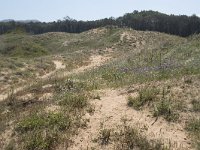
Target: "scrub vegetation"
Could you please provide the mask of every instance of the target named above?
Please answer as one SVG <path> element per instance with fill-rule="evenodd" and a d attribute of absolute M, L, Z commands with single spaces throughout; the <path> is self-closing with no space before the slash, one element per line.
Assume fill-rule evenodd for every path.
<path fill-rule="evenodd" d="M 52 32 L 35 35 L 29 34 L 21 30 L 0 35 L 0 149 L 35 149 L 39 150 L 62 149 L 149 149 L 165 150 L 166 149 L 199 149 L 199 132 L 200 126 L 199 122 L 200 98 L 200 35 L 194 35 L 185 38 L 181 37 L 157 32 L 143 31 L 138 31 L 126 28 L 119 28 L 115 26 L 107 26 L 76 34 L 72 33 Z"/>

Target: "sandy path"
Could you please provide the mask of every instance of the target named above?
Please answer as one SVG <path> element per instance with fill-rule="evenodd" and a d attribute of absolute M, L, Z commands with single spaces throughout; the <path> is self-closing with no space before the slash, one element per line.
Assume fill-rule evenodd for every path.
<path fill-rule="evenodd" d="M 90 64 L 86 66 L 83 66 L 79 68 L 73 70 L 69 72 L 63 72 L 63 75 L 66 76 L 70 75 L 71 74 L 75 74 L 83 72 L 87 70 L 92 69 L 101 65 L 107 60 L 111 57 L 106 57 L 98 55 L 94 55 L 96 56 L 91 56 L 90 60 Z M 11 129 L 4 131 L 4 132 L 1 136 L 0 134 L 0 145 L 2 144 L 1 142 L 4 141 L 6 143 L 8 143 L 10 138 L 13 133 L 13 129 Z M 62 63 L 61 61 L 54 61 L 54 63 L 56 66 L 56 70 L 50 73 L 46 74 L 47 75 L 40 80 L 43 80 L 49 77 L 50 76 L 54 75 L 55 72 L 61 69 L 64 69 L 65 67 Z M 49 112 L 55 111 L 60 108 L 59 107 L 51 106 L 52 107 L 48 107 L 46 111 Z M 28 85 L 15 89 L 14 90 L 13 92 L 14 94 L 26 88 L 27 86 Z M 8 94 L 4 94 L 6 95 L 0 95 L 0 101 L 2 101 L 8 97 Z M 29 85 L 30 87 L 31 85 L 31 84 Z M 59 76 L 58 77 L 59 79 Z"/>
<path fill-rule="evenodd" d="M 55 70 L 51 72 L 44 75 L 45 76 L 43 76 L 39 78 L 44 79 L 54 74 L 57 70 L 62 69 L 66 68 L 65 67 L 65 65 L 62 65 L 64 64 L 60 61 L 53 61 L 54 65 L 55 63 L 56 69 Z M 1 101 L 7 98 L 8 96 L 8 94 L 0 94 L 0 101 Z M 13 93 L 17 93 L 17 92 L 22 90 L 27 86 L 22 86 L 24 87 L 21 87 L 14 89 Z"/>
<path fill-rule="evenodd" d="M 137 125 L 137 128 L 142 129 L 145 127 L 148 130 L 145 130 L 147 138 L 152 139 L 162 139 L 163 142 L 167 143 L 171 142 L 173 146 L 173 149 L 180 149 L 182 150 L 187 149 L 191 149 L 190 141 L 187 137 L 186 133 L 184 131 L 183 127 L 178 124 L 174 123 L 168 123 L 160 117 L 154 125 L 150 125 L 155 121 L 155 118 L 152 118 L 150 113 L 146 111 L 135 111 L 134 109 L 127 107 L 127 100 L 126 102 L 127 95 L 121 95 L 122 91 L 116 90 L 108 90 L 110 89 L 102 91 L 105 94 L 101 94 L 101 100 L 92 100 L 91 102 L 95 107 L 95 111 L 93 115 L 85 114 L 85 118 L 90 120 L 86 129 L 80 129 L 79 133 L 74 139 L 75 143 L 73 145 L 69 150 L 85 150 L 95 148 L 96 150 L 101 149 L 105 149 L 109 150 L 113 149 L 112 143 L 107 146 L 102 148 L 96 143 L 92 141 L 97 138 L 100 130 L 100 124 L 103 123 L 105 128 L 116 128 L 116 126 L 122 124 L 121 119 L 125 117 L 130 125 L 133 126 Z"/>
<path fill-rule="evenodd" d="M 67 71 L 59 72 L 59 74 L 57 74 L 57 76 L 58 78 L 63 77 L 74 74 L 77 74 L 85 71 L 91 69 L 93 69 L 101 65 L 106 61 L 109 59 L 110 59 L 110 57 L 98 55 L 94 55 L 90 57 L 90 63 L 88 65 L 79 67 L 79 68 L 74 69 L 70 71 Z M 66 67 L 61 63 L 63 62 L 57 61 L 53 61 L 56 66 L 56 70 L 53 71 L 47 74 L 40 78 L 44 79 L 52 76 L 58 71 L 58 70 L 63 69 Z"/>
<path fill-rule="evenodd" d="M 94 55 L 90 57 L 90 61 L 89 65 L 80 67 L 80 68 L 75 69 L 69 72 L 70 71 L 66 72 L 64 70 L 59 74 L 58 78 L 63 77 L 74 74 L 80 73 L 90 69 L 92 69 L 101 65 L 106 61 L 109 59 L 110 59 L 110 57 L 98 55 Z M 42 80 L 44 80 L 54 75 L 58 71 L 65 68 L 65 65 L 60 61 L 54 61 L 52 62 L 56 65 L 56 69 L 53 71 L 45 75 L 40 78 Z M 16 93 L 26 88 L 27 86 L 28 85 L 21 87 L 20 87 L 16 89 L 15 88 L 13 93 Z M 8 94 L 0 94 L 0 101 L 2 101 L 8 97 Z M 31 85 L 30 83 L 29 86 Z"/>
<path fill-rule="evenodd" d="M 99 55 L 95 55 L 90 57 L 90 61 L 91 63 L 89 65 L 80 67 L 80 68 L 75 69 L 69 72 L 64 72 L 64 76 L 75 74 L 77 74 L 83 72 L 87 70 L 93 69 L 100 66 L 101 65 L 106 61 L 111 58 L 109 57 Z"/>
<path fill-rule="evenodd" d="M 7 98 L 9 95 L 10 93 L 11 95 L 11 91 L 9 92 L 7 93 L 9 94 L 0 94 L 0 102 Z M 26 86 L 22 87 L 20 87 L 13 90 L 13 94 L 14 94 L 24 89 Z"/>
<path fill-rule="evenodd" d="M 0 102 L 7 98 L 7 94 L 0 94 Z"/>
<path fill-rule="evenodd" d="M 39 78 L 43 79 L 47 78 L 52 75 L 56 73 L 56 71 L 61 70 L 59 69 L 64 69 L 65 67 L 65 65 L 61 62 L 63 61 L 59 61 L 55 60 L 52 62 L 55 64 L 56 68 L 55 70 L 50 72 L 46 74 Z"/>

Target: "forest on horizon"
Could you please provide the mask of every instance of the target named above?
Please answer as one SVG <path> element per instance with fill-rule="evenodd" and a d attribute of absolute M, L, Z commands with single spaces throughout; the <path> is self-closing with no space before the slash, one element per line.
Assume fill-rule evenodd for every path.
<path fill-rule="evenodd" d="M 155 11 L 142 11 L 140 12 L 135 10 L 131 13 L 128 13 L 121 17 L 115 18 L 112 17 L 93 21 L 78 21 L 69 17 L 65 17 L 64 20 L 60 20 L 46 23 L 47 22 L 20 22 L 16 21 L 0 22 L 0 34 L 8 33 L 12 31 L 17 29 L 21 29 L 28 33 L 35 34 L 40 34 L 48 32 L 61 32 L 76 33 L 80 33 L 92 29 L 100 27 L 110 26 L 125 27 L 131 28 L 135 30 L 148 31 L 156 31 L 185 37 L 194 34 L 200 33 L 200 18 L 195 15 L 190 16 L 182 15 L 169 15 Z"/>

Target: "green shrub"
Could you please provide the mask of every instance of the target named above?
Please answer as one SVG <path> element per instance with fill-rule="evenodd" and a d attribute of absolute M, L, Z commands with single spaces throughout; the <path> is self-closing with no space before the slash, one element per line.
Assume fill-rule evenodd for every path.
<path fill-rule="evenodd" d="M 42 150 L 46 150 L 53 149 L 56 144 L 62 141 L 62 135 L 64 131 L 70 131 L 66 133 L 71 133 L 72 121 L 72 119 L 67 116 L 67 114 L 58 113 L 54 114 L 55 113 L 50 113 L 48 114 L 43 114 L 37 115 L 35 114 L 28 117 L 18 123 L 16 128 L 15 130 L 19 133 L 20 137 L 20 141 L 25 148 L 25 149 L 36 150 L 34 149 Z"/>
<path fill-rule="evenodd" d="M 109 143 L 111 134 L 111 129 L 104 129 L 100 130 L 100 134 L 99 132 L 100 136 L 99 134 L 100 137 L 99 137 L 101 145 L 107 145 Z"/>
<path fill-rule="evenodd" d="M 87 97 L 83 94 L 70 93 L 66 93 L 66 94 L 62 100 L 59 104 L 62 105 L 69 107 L 73 109 L 75 108 L 80 109 L 81 109 L 87 106 Z"/>
<path fill-rule="evenodd" d="M 164 116 L 164 118 L 168 121 L 175 121 L 177 120 L 179 116 L 177 112 L 174 111 L 174 108 L 172 104 L 168 99 L 167 101 L 164 97 L 159 103 L 155 104 L 154 109 L 154 116 L 156 117 L 160 116 Z"/>
<path fill-rule="evenodd" d="M 47 131 L 43 133 L 39 131 L 39 132 L 37 131 L 32 134 L 27 136 L 25 140 L 25 148 L 31 150 L 47 150 L 52 149 L 54 145 L 56 142 L 58 135 L 55 133 L 54 133 Z"/>
<path fill-rule="evenodd" d="M 71 123 L 71 119 L 65 115 L 60 113 L 56 114 L 51 113 L 49 114 L 45 114 L 37 115 L 35 114 L 25 119 L 18 123 L 16 130 L 21 133 L 26 133 L 27 131 L 31 131 L 36 130 L 48 128 L 60 130 L 64 130 L 69 128 Z"/>
<path fill-rule="evenodd" d="M 192 119 L 192 121 L 191 119 L 187 125 L 186 129 L 191 132 L 196 133 L 198 133 L 199 134 L 199 138 L 200 136 L 200 119 Z"/>
<path fill-rule="evenodd" d="M 115 137 L 114 140 L 117 145 L 116 144 L 117 149 L 122 150 L 130 150 L 134 149 L 143 150 L 165 150 L 168 148 L 165 148 L 161 142 L 155 141 L 148 141 L 146 137 L 140 134 L 140 132 L 135 128 L 128 126 L 125 125 L 120 131 L 115 133 Z"/>
<path fill-rule="evenodd" d="M 128 98 L 128 106 L 133 107 L 136 109 L 139 109 L 146 104 L 151 102 L 155 101 L 156 97 L 157 93 L 158 95 L 158 90 L 154 89 L 144 89 L 139 92 L 139 96 L 135 98 L 134 98 L 130 96 Z"/>
<path fill-rule="evenodd" d="M 192 101 L 193 109 L 195 112 L 200 112 L 200 101 L 196 100 L 194 100 Z"/>
<path fill-rule="evenodd" d="M 189 131 L 193 138 L 193 142 L 197 150 L 199 150 L 200 148 L 200 119 L 196 119 L 192 118 L 194 119 L 189 120 L 186 126 L 186 130 Z"/>
<path fill-rule="evenodd" d="M 46 124 L 46 123 L 43 116 L 34 115 L 32 116 L 31 116 L 27 118 L 26 118 L 20 122 L 18 124 L 16 130 L 22 133 L 27 133 L 25 132 L 29 131 L 36 129 L 39 129 L 45 126 Z"/>
<path fill-rule="evenodd" d="M 190 77 L 189 79 L 185 79 L 184 82 L 187 84 L 191 84 L 192 83 L 192 79 Z"/>
<path fill-rule="evenodd" d="M 100 95 L 98 95 L 98 94 L 94 96 L 94 100 L 95 99 L 101 100 Z"/>
<path fill-rule="evenodd" d="M 15 150 L 16 149 L 15 145 L 15 141 L 13 140 L 11 140 L 8 144 L 7 146 L 6 144 L 5 150 Z"/>

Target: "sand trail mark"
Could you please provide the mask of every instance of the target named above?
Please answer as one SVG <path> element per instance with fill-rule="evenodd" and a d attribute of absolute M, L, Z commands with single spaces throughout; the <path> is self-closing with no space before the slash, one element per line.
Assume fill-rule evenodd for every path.
<path fill-rule="evenodd" d="M 66 68 L 65 67 L 65 65 L 62 65 L 64 64 L 60 61 L 53 61 L 54 65 L 55 63 L 56 69 L 55 70 L 51 72 L 44 75 L 45 76 L 43 76 L 39 78 L 44 79 L 54 74 L 57 70 L 62 69 Z M 24 86 L 14 89 L 13 92 L 12 90 L 13 94 L 18 92 L 19 91 L 23 90 L 26 86 L 27 87 L 27 86 L 28 85 Z M 7 98 L 8 96 L 8 94 L 0 94 L 0 101 L 1 101 Z M 11 93 L 10 91 L 9 94 Z"/>
<path fill-rule="evenodd" d="M 90 61 L 89 65 L 83 66 L 80 67 L 71 71 L 69 71 L 65 72 L 64 70 L 57 76 L 58 78 L 63 77 L 65 77 L 69 75 L 76 74 L 83 72 L 87 70 L 92 69 L 99 66 L 103 64 L 109 59 L 110 59 L 110 57 L 98 55 L 94 55 L 90 57 Z M 61 61 L 54 61 L 52 62 L 56 65 L 56 69 L 53 71 L 41 77 L 40 76 L 40 80 L 44 80 L 55 75 L 57 71 L 64 69 L 65 67 Z M 27 87 L 29 85 L 25 85 L 25 86 L 20 87 L 13 90 L 13 94 L 17 93 L 17 92 L 21 91 Z M 10 92 L 6 93 L 8 94 L 0 94 L 0 101 L 2 101 L 8 97 Z M 33 84 L 34 83 L 30 83 L 29 86 Z"/>
<path fill-rule="evenodd" d="M 90 59 L 90 63 L 89 65 L 80 67 L 69 72 L 64 72 L 64 76 L 75 74 L 81 73 L 87 70 L 92 69 L 98 67 L 108 60 L 110 59 L 110 57 L 98 55 L 93 55 L 95 56 L 91 56 Z"/>
<path fill-rule="evenodd" d="M 52 75 L 56 73 L 56 71 L 61 70 L 59 69 L 64 69 L 65 67 L 65 66 L 61 61 L 55 60 L 52 62 L 55 64 L 56 68 L 55 70 L 50 72 L 46 74 L 41 77 L 39 77 L 43 79 L 47 78 Z"/>

